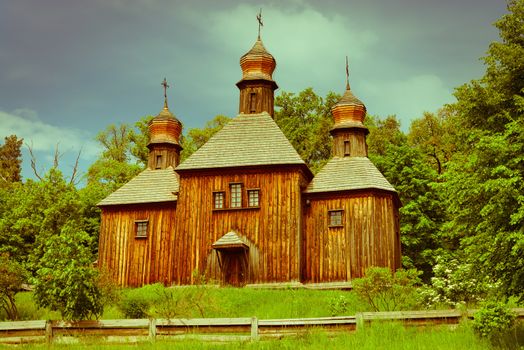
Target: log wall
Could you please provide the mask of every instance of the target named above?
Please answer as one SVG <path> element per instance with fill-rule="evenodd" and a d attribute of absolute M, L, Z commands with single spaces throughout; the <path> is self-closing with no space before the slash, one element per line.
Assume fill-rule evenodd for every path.
<path fill-rule="evenodd" d="M 249 271 L 245 283 L 258 283 L 300 280 L 301 234 L 302 207 L 301 202 L 301 191 L 306 184 L 305 177 L 300 169 L 287 169 L 221 171 L 220 175 L 209 173 L 180 173 L 180 188 L 176 220 L 175 240 L 177 247 L 174 252 L 171 262 L 173 269 L 173 284 L 194 284 L 193 271 L 205 272 L 213 279 L 222 280 L 216 252 L 212 248 L 212 244 L 229 231 L 234 230 L 245 238 L 249 248 Z M 229 205 L 229 183 L 242 183 L 243 209 L 227 209 Z M 247 189 L 260 189 L 260 208 L 247 208 Z M 213 191 L 224 191 L 226 208 L 217 210 L 213 209 Z"/>
<path fill-rule="evenodd" d="M 111 274 L 115 282 L 121 286 L 138 286 L 158 282 L 170 284 L 172 277 L 171 267 L 169 263 L 169 256 L 173 252 L 174 242 L 176 203 L 172 203 L 117 206 L 110 206 L 102 207 L 100 239 L 99 244 L 99 266 L 103 269 L 107 269 Z M 148 220 L 148 234 L 146 238 L 135 238 L 135 220 Z"/>
<path fill-rule="evenodd" d="M 358 130 L 354 129 L 335 129 L 331 131 L 333 138 L 333 146 L 332 150 L 333 156 L 342 157 L 347 156 L 345 148 L 345 141 L 349 141 L 349 155 L 355 157 L 368 157 L 368 147 L 366 141 L 366 130 L 362 129 Z"/>
<path fill-rule="evenodd" d="M 312 283 L 336 281 L 346 281 L 355 278 L 362 277 L 367 268 L 373 266 L 382 266 L 396 269 L 400 267 L 400 247 L 398 213 L 398 206 L 393 194 L 370 191 L 363 191 L 358 193 L 354 193 L 323 195 L 308 195 L 305 208 L 303 281 Z M 328 210 L 343 210 L 343 227 L 329 227 L 329 221 Z"/>

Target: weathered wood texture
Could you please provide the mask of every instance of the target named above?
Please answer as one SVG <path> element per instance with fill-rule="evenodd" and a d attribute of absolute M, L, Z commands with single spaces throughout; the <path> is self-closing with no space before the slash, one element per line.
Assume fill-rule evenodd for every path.
<path fill-rule="evenodd" d="M 248 81 L 239 83 L 240 92 L 239 107 L 239 113 L 242 113 L 246 114 L 266 112 L 274 118 L 274 83 L 267 81 L 259 80 L 261 81 Z"/>
<path fill-rule="evenodd" d="M 355 157 L 367 157 L 368 153 L 368 147 L 366 141 L 366 129 L 335 129 L 330 132 L 333 136 L 333 156 L 342 157 L 349 155 Z M 347 154 L 346 149 L 345 143 L 347 140 L 349 143 L 349 154 Z"/>
<path fill-rule="evenodd" d="M 301 201 L 301 191 L 306 184 L 305 177 L 300 167 L 273 167 L 269 169 L 249 170 L 235 169 L 218 174 L 214 173 L 195 172 L 191 173 L 184 172 L 180 173 L 180 189 L 177 210 L 175 240 L 177 247 L 170 263 L 173 269 L 173 284 L 186 284 L 195 283 L 193 271 L 204 272 L 213 279 L 220 280 L 224 278 L 219 262 L 218 253 L 212 248 L 212 244 L 232 229 L 244 238 L 249 248 L 247 269 L 244 273 L 243 283 L 256 283 L 290 281 L 300 281 L 301 233 L 302 208 Z M 229 183 L 242 183 L 242 209 L 228 209 L 230 198 Z M 256 208 L 247 208 L 247 189 L 260 189 L 260 206 Z M 225 191 L 225 209 L 213 210 L 213 191 Z"/>
<path fill-rule="evenodd" d="M 305 207 L 304 252 L 303 279 L 305 283 L 311 282 L 346 281 L 363 276 L 366 269 L 372 266 L 383 266 L 395 269 L 400 268 L 400 246 L 398 208 L 393 194 L 369 190 L 368 191 L 352 192 L 327 196 L 315 195 L 310 195 L 306 197 L 309 203 Z M 343 210 L 343 227 L 329 227 L 328 210 Z"/>
<path fill-rule="evenodd" d="M 165 169 L 170 166 L 174 168 L 179 164 L 180 158 L 180 147 L 176 145 L 168 144 L 153 144 L 149 145 L 150 151 L 147 165 L 149 169 Z M 160 157 L 160 159 L 157 158 Z"/>
<path fill-rule="evenodd" d="M 169 258 L 173 251 L 174 241 L 176 203 L 159 203 L 157 204 L 149 204 L 118 206 L 110 206 L 102 207 L 100 240 L 99 245 L 99 266 L 111 273 L 115 282 L 122 286 L 139 286 L 150 283 L 161 282 L 165 284 L 170 284 L 172 280 L 172 270 Z M 137 238 L 135 231 L 135 220 L 148 220 L 148 232 L 146 238 Z"/>

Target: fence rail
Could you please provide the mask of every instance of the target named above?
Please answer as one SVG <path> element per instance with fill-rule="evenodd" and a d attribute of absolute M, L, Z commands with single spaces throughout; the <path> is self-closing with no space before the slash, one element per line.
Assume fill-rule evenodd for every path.
<path fill-rule="evenodd" d="M 77 342 L 81 339 L 88 340 L 92 338 L 98 341 L 102 339 L 111 342 L 125 342 L 154 341 L 158 339 L 197 338 L 203 340 L 225 341 L 232 340 L 257 340 L 261 338 L 279 337 L 298 334 L 312 328 L 321 328 L 329 332 L 356 331 L 364 327 L 369 323 L 381 320 L 390 320 L 402 322 L 407 325 L 420 326 L 420 325 L 457 324 L 464 318 L 472 318 L 476 310 L 469 310 L 462 312 L 455 310 L 438 310 L 434 311 L 365 312 L 353 316 L 286 319 L 274 319 L 260 320 L 256 317 L 248 318 L 210 318 L 188 319 L 131 319 L 70 322 L 62 321 L 47 321 L 43 320 L 33 321 L 0 322 L 0 343 L 27 343 L 31 342 L 44 343 L 50 343 Z M 519 319 L 524 319 L 524 308 L 513 309 Z"/>

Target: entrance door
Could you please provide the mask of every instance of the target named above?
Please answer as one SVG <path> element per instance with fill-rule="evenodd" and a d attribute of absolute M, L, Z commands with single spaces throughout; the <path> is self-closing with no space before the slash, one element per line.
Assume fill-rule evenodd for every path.
<path fill-rule="evenodd" d="M 225 284 L 235 286 L 237 287 L 245 285 L 246 275 L 246 265 L 245 252 L 242 250 L 236 250 L 234 251 L 228 251 L 223 253 L 224 259 L 223 269 L 224 275 L 224 280 Z"/>

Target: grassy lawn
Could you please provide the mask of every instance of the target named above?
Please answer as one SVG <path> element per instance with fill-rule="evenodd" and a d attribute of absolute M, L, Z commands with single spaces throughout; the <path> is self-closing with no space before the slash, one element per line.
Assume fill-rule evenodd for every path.
<path fill-rule="evenodd" d="M 180 299 L 186 299 L 190 297 L 199 304 L 200 308 L 185 304 L 179 304 L 176 317 L 198 318 L 203 317 L 250 317 L 255 316 L 261 319 L 315 317 L 326 317 L 336 315 L 353 315 L 357 312 L 368 310 L 366 304 L 361 302 L 353 292 L 340 290 L 311 290 L 293 289 L 275 290 L 242 288 L 188 287 L 170 289 L 169 299 L 162 293 L 165 289 L 157 285 L 133 290 L 122 290 L 121 295 L 136 294 L 151 302 L 151 306 L 148 312 L 150 316 L 161 318 L 165 317 L 166 309 Z M 37 307 L 30 292 L 17 293 L 16 299 L 21 319 L 25 320 L 50 319 L 60 319 L 60 313 Z M 126 318 L 124 314 L 115 303 L 105 307 L 102 319 L 119 319 Z M 4 320 L 5 316 L 0 310 L 0 320 Z"/>

